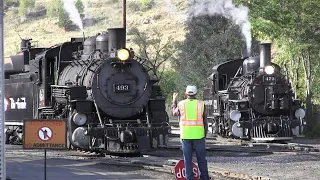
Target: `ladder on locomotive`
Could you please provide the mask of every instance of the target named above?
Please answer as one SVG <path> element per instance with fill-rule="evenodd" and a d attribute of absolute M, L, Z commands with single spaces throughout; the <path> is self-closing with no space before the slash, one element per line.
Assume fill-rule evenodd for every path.
<path fill-rule="evenodd" d="M 240 79 L 242 76 L 243 75 L 239 72 L 242 72 L 242 66 L 240 66 L 235 74 L 233 78 L 230 78 L 230 83 L 228 83 L 227 91 L 231 90 L 230 89 L 230 85 L 231 85 L 233 81 Z M 244 83 L 243 81 L 242 83 Z"/>

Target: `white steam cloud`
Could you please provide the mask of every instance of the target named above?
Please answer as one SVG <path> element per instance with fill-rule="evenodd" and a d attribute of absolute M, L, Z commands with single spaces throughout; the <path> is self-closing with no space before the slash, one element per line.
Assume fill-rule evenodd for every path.
<path fill-rule="evenodd" d="M 83 25 L 82 21 L 80 17 L 80 15 L 76 7 L 75 6 L 74 2 L 71 0 L 63 0 L 64 8 L 69 14 L 72 21 L 74 23 L 83 31 Z"/>
<path fill-rule="evenodd" d="M 181 12 L 174 4 L 175 3 L 171 2 L 175 0 L 166 0 L 166 12 L 169 14 L 175 15 L 174 16 L 179 18 L 182 19 L 182 20 L 184 24 L 186 20 L 187 22 L 188 16 L 185 12 Z"/>
<path fill-rule="evenodd" d="M 233 3 L 232 0 L 190 0 L 189 2 L 191 3 L 191 7 L 189 11 L 189 18 L 195 16 L 195 17 L 199 16 L 208 15 L 212 16 L 216 14 L 221 15 L 233 21 L 235 24 L 240 26 L 241 30 L 242 33 L 246 41 L 248 55 L 249 54 L 251 53 L 251 43 L 252 39 L 251 34 L 251 23 L 250 25 L 248 14 L 249 10 L 247 7 L 243 6 L 236 7 Z"/>

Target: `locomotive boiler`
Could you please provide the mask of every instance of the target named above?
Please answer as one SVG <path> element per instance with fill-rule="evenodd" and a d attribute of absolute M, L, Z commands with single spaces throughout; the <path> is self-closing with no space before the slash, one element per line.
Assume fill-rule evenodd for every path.
<path fill-rule="evenodd" d="M 293 136 L 301 134 L 303 129 L 305 112 L 302 107 L 300 100 L 296 99 L 288 77 L 282 72 L 280 67 L 276 64 L 271 62 L 271 43 L 260 44 L 260 56 L 228 61 L 217 65 L 213 67 L 213 72 L 209 79 L 207 86 L 204 92 L 204 98 L 207 111 L 207 116 L 212 123 L 212 133 L 225 137 L 233 137 L 258 141 L 284 141 L 292 139 Z"/>
<path fill-rule="evenodd" d="M 67 136 L 69 147 L 87 150 L 111 153 L 139 153 L 154 148 L 165 147 L 170 129 L 168 117 L 165 108 L 165 101 L 160 88 L 157 84 L 158 80 L 150 77 L 143 61 L 134 54 L 133 50 L 125 47 L 125 28 L 113 28 L 95 36 L 85 38 L 71 38 L 71 41 L 47 48 L 36 48 L 30 47 L 30 40 L 24 40 L 19 57 L 15 62 L 14 56 L 9 57 L 11 66 L 6 71 L 6 83 L 5 92 L 8 105 L 6 111 L 7 143 L 18 142 L 21 138 L 22 134 L 21 130 L 22 120 L 27 118 L 40 119 L 67 119 Z"/>

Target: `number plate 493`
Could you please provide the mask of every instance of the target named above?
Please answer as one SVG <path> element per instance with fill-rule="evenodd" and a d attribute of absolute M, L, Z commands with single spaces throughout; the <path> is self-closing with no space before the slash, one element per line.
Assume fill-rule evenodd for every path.
<path fill-rule="evenodd" d="M 113 87 L 115 93 L 128 92 L 130 91 L 130 85 L 128 84 L 114 84 Z"/>

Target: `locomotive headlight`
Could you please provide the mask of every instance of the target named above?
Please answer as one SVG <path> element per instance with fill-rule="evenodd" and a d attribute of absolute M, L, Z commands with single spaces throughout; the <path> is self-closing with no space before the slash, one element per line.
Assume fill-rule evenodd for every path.
<path fill-rule="evenodd" d="M 119 51 L 118 49 L 117 56 L 121 61 L 125 61 L 129 59 L 130 57 L 130 52 L 126 49 L 120 49 Z"/>
<path fill-rule="evenodd" d="M 230 113 L 230 119 L 234 121 L 238 121 L 241 117 L 241 112 L 237 110 L 232 110 Z"/>
<path fill-rule="evenodd" d="M 73 117 L 73 121 L 76 125 L 80 126 L 84 125 L 87 121 L 87 116 L 85 114 L 81 113 L 76 113 Z"/>
<path fill-rule="evenodd" d="M 270 75 L 274 73 L 274 69 L 275 70 L 273 66 L 266 66 L 265 69 L 266 74 Z"/>
<path fill-rule="evenodd" d="M 300 108 L 296 110 L 295 113 L 295 117 L 300 118 L 304 118 L 305 116 L 305 111 L 302 109 Z"/>

